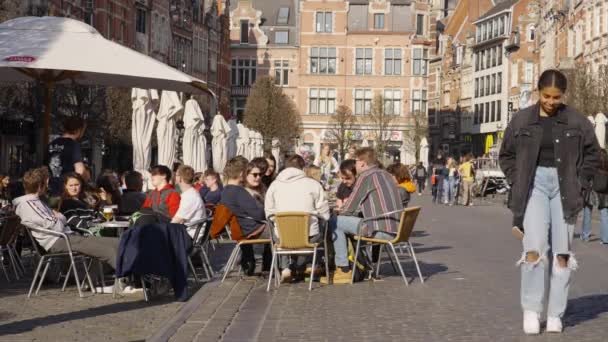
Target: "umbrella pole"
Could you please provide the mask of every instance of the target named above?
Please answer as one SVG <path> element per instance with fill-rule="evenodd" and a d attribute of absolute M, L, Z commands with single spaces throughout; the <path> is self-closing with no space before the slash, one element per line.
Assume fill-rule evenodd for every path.
<path fill-rule="evenodd" d="M 48 156 L 48 148 L 50 132 L 51 113 L 52 99 L 52 92 L 53 82 L 45 82 L 45 110 L 44 115 L 43 138 L 43 161 L 46 161 Z"/>

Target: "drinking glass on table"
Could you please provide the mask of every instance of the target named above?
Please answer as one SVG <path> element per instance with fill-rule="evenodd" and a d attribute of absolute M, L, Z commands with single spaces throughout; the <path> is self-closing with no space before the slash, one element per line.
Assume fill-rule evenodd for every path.
<path fill-rule="evenodd" d="M 108 221 L 112 220 L 114 217 L 114 209 L 110 206 L 105 206 L 104 208 L 103 206 L 102 214 L 104 218 Z"/>

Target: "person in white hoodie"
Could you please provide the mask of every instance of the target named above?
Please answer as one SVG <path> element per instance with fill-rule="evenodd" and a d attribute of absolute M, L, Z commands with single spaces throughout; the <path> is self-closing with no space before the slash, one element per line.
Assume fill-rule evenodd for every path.
<path fill-rule="evenodd" d="M 307 177 L 303 170 L 305 166 L 305 161 L 300 155 L 294 155 L 286 160 L 286 167 L 276 178 L 267 190 L 265 200 L 265 213 L 267 217 L 273 214 L 292 211 L 307 212 L 318 215 L 324 220 L 328 220 L 330 217 L 329 205 L 322 185 L 317 181 L 311 178 Z M 309 238 L 311 242 L 319 242 L 323 237 L 325 232 L 320 230 L 320 226 L 316 217 L 310 221 Z M 284 267 L 282 274 L 282 279 L 286 281 L 291 278 L 292 269 L 300 270 L 306 266 L 306 258 L 298 258 L 297 266 Z M 282 260 L 283 265 L 287 265 L 287 257 Z"/>
<path fill-rule="evenodd" d="M 22 179 L 26 195 L 17 198 L 12 202 L 16 208 L 16 214 L 20 217 L 22 225 L 32 228 L 40 228 L 50 230 L 69 235 L 72 251 L 77 252 L 94 257 L 108 264 L 115 270 L 119 243 L 118 238 L 98 237 L 85 237 L 74 234 L 67 225 L 67 219 L 60 213 L 52 210 L 39 198 L 47 193 L 49 176 L 47 167 L 43 167 L 27 171 Z M 38 243 L 45 251 L 53 253 L 68 252 L 66 241 L 56 236 L 32 230 L 32 234 Z"/>

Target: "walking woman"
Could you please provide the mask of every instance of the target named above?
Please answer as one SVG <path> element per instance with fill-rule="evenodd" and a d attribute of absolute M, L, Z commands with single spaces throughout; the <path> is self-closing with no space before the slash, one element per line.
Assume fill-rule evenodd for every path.
<path fill-rule="evenodd" d="M 545 294 L 548 289 L 547 332 L 558 333 L 562 331 L 562 318 L 566 310 L 571 272 L 578 267 L 572 249 L 573 230 L 577 217 L 583 206 L 584 193 L 590 191 L 590 181 L 599 165 L 599 146 L 590 122 L 575 110 L 562 103 L 567 87 L 567 78 L 558 70 L 545 70 L 538 81 L 539 101 L 536 105 L 522 110 L 514 115 L 505 132 L 500 155 L 500 165 L 512 187 L 509 208 L 513 211 L 515 225 L 523 229 L 523 254 L 518 264 L 521 268 L 521 304 L 523 311 L 523 329 L 526 334 L 540 334 L 540 314 L 543 310 Z M 545 270 L 549 271 L 550 281 L 545 285 Z"/>
<path fill-rule="evenodd" d="M 457 167 L 455 159 L 451 157 L 448 157 L 446 165 L 445 174 L 446 178 L 444 180 L 444 204 L 447 205 L 452 206 L 455 200 L 457 187 L 458 167 Z"/>

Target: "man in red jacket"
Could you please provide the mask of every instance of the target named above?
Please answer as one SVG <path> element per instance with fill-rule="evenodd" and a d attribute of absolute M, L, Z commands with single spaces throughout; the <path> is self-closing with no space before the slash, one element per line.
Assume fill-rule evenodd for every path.
<path fill-rule="evenodd" d="M 169 218 L 173 218 L 177 212 L 180 204 L 180 195 L 174 188 L 170 181 L 172 176 L 171 171 L 168 167 L 162 165 L 158 165 L 151 168 L 151 181 L 154 189 L 148 192 L 142 208 L 148 208 Z"/>

